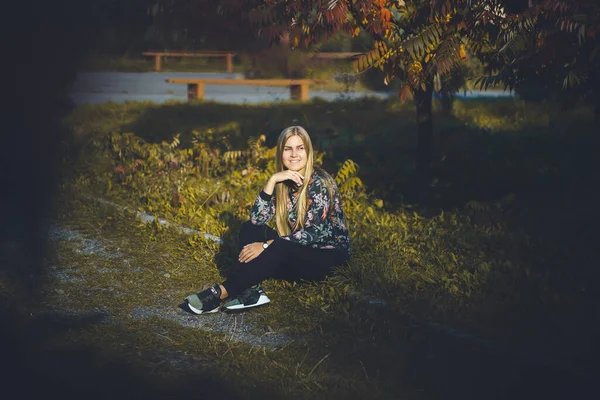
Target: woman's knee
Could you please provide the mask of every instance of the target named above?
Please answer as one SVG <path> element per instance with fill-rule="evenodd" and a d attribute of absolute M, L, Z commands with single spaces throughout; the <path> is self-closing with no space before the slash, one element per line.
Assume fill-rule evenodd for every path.
<path fill-rule="evenodd" d="M 254 225 L 249 221 L 246 221 L 241 225 L 238 237 L 240 245 L 243 246 L 251 242 L 252 240 L 252 236 L 254 228 L 253 229 Z"/>
<path fill-rule="evenodd" d="M 241 224 L 240 230 L 240 234 L 251 231 L 255 225 L 250 221 L 249 220 Z"/>
<path fill-rule="evenodd" d="M 266 225 L 255 225 L 250 221 L 246 221 L 241 225 L 239 235 L 239 242 L 242 246 L 250 243 L 257 242 L 261 242 L 267 240 L 276 238 L 278 235 L 271 228 Z"/>

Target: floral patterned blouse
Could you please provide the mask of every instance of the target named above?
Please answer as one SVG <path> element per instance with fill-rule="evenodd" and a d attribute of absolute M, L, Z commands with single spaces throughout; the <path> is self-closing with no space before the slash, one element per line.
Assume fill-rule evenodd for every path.
<path fill-rule="evenodd" d="M 334 184 L 332 202 L 325 185 L 325 179 L 333 180 L 325 170 L 315 168 L 308 184 L 307 212 L 304 227 L 295 231 L 292 230 L 297 218 L 295 209 L 298 193 L 290 190 L 287 207 L 289 218 L 288 222 L 292 233 L 287 236 L 283 236 L 282 239 L 317 248 L 326 249 L 335 249 L 350 253 L 350 240 L 338 188 Z M 257 197 L 250 214 L 250 222 L 256 225 L 264 225 L 275 216 L 275 195 L 268 195 L 262 191 Z"/>

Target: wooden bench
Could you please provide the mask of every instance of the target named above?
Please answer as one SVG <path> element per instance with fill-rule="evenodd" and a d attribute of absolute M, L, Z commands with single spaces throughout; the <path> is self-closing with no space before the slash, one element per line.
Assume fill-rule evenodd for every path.
<path fill-rule="evenodd" d="M 162 57 L 224 57 L 226 66 L 227 72 L 233 72 L 233 58 L 235 55 L 235 53 L 227 52 L 143 52 L 142 54 L 145 56 L 155 56 L 155 71 L 161 71 L 161 61 Z"/>
<path fill-rule="evenodd" d="M 204 89 L 205 85 L 244 85 L 267 86 L 286 86 L 290 87 L 291 98 L 296 100 L 305 101 L 309 100 L 309 86 L 313 84 L 322 84 L 327 82 L 327 80 L 297 79 L 205 79 L 183 78 L 168 78 L 164 80 L 168 83 L 181 84 L 187 84 L 188 90 L 188 101 L 204 99 Z"/>

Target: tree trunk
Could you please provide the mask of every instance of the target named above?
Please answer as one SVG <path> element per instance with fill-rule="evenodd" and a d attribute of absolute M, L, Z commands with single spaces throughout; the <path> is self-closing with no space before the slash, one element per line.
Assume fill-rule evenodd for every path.
<path fill-rule="evenodd" d="M 433 151 L 433 134 L 432 111 L 433 82 L 428 82 L 424 91 L 421 90 L 415 91 L 414 96 L 416 105 L 417 117 L 418 140 L 417 145 L 416 168 L 416 172 L 418 176 L 425 178 L 430 171 Z"/>
<path fill-rule="evenodd" d="M 440 95 L 440 99 L 443 111 L 449 114 L 453 112 L 454 93 L 450 92 L 442 92 Z"/>

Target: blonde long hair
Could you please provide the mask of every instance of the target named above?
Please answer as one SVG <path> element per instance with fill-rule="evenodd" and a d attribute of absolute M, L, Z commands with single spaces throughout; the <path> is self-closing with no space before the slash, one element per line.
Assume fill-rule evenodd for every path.
<path fill-rule="evenodd" d="M 303 184 L 300 188 L 297 201 L 295 206 L 297 219 L 294 227 L 294 231 L 304 226 L 307 210 L 307 193 L 310 179 L 313 173 L 313 146 L 308 132 L 302 126 L 290 126 L 282 131 L 277 141 L 276 158 L 276 172 L 280 172 L 285 170 L 283 163 L 283 156 L 284 147 L 288 139 L 292 136 L 298 136 L 303 142 L 306 153 L 307 162 L 305 167 Z M 276 214 L 275 219 L 277 231 L 280 236 L 290 235 L 291 232 L 288 221 L 289 216 L 287 206 L 289 195 L 286 185 L 282 182 L 276 184 L 275 201 L 276 199 Z"/>

